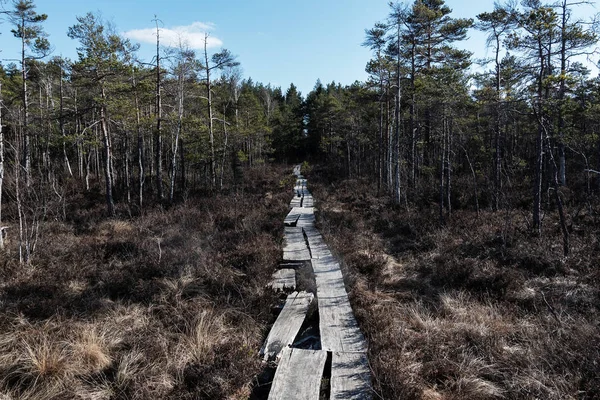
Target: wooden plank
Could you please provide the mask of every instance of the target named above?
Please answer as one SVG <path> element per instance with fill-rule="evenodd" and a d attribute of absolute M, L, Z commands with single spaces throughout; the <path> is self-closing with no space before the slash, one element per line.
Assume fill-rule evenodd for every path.
<path fill-rule="evenodd" d="M 300 227 L 284 227 L 284 238 L 285 244 L 283 245 L 287 245 L 294 242 L 301 242 L 305 244 L 306 244 L 304 236 L 304 232 L 302 228 Z"/>
<path fill-rule="evenodd" d="M 370 379 L 370 371 L 367 358 L 365 353 L 354 353 L 332 352 L 331 390 L 330 400 L 345 400 L 349 399 L 364 400 L 368 400 L 372 399 L 372 389 Z"/>
<path fill-rule="evenodd" d="M 304 198 L 295 196 L 290 202 L 290 207 L 292 208 L 297 207 L 301 207 L 302 205 L 303 199 Z"/>
<path fill-rule="evenodd" d="M 297 221 L 296 226 L 301 227 L 313 227 L 315 223 L 314 208 L 304 207 L 297 209 L 300 214 L 299 218 Z"/>
<path fill-rule="evenodd" d="M 270 331 L 260 352 L 261 356 L 266 361 L 276 359 L 282 349 L 292 344 L 300 329 L 303 323 L 310 305 L 314 297 L 313 293 L 301 292 L 294 292 L 288 296 L 284 306 Z"/>
<path fill-rule="evenodd" d="M 343 279 L 343 275 L 338 262 L 333 256 L 329 256 L 318 259 L 312 259 L 311 262 L 317 285 L 317 289 L 321 288 L 323 296 L 336 296 L 347 295 Z"/>
<path fill-rule="evenodd" d="M 311 256 L 307 248 L 306 249 L 290 250 L 284 251 L 283 254 L 283 260 L 286 261 L 303 261 L 310 260 Z"/>
<path fill-rule="evenodd" d="M 306 194 L 302 199 L 302 206 L 305 207 L 314 207 L 314 200 L 311 194 Z"/>
<path fill-rule="evenodd" d="M 296 226 L 297 222 L 300 217 L 301 213 L 302 212 L 298 211 L 302 209 L 298 207 L 293 207 L 284 220 L 284 225 L 287 226 Z"/>
<path fill-rule="evenodd" d="M 332 255 L 322 236 L 314 226 L 303 227 L 304 232 L 306 235 L 310 252 L 313 259 L 318 259 L 332 256 Z"/>
<path fill-rule="evenodd" d="M 269 285 L 271 287 L 276 291 L 282 291 L 286 289 L 295 289 L 296 285 L 295 274 L 295 269 L 278 269 L 272 276 L 272 280 Z"/>
<path fill-rule="evenodd" d="M 283 254 L 283 260 L 286 261 L 306 261 L 311 259 L 311 256 L 308 250 L 309 249 L 303 249 L 301 250 L 292 250 L 284 251 Z"/>
<path fill-rule="evenodd" d="M 355 352 L 366 352 L 367 348 L 365 339 L 354 316 L 343 281 L 343 276 L 339 264 L 333 256 L 322 259 L 315 259 L 311 260 L 316 281 L 319 312 L 319 323 L 322 349 L 328 351 Z"/>
<path fill-rule="evenodd" d="M 311 259 L 311 257 L 303 232 L 301 227 L 284 227 L 284 236 L 283 259 L 285 261 L 306 261 Z"/>
<path fill-rule="evenodd" d="M 346 294 L 324 295 L 322 291 L 317 290 L 317 295 L 319 303 L 319 323 L 322 349 L 328 351 L 359 352 L 366 352 L 367 348 L 364 337 L 358 326 Z"/>
<path fill-rule="evenodd" d="M 321 381 L 325 364 L 327 357 L 327 353 L 319 350 L 313 350 L 295 349 L 287 347 L 282 350 L 279 364 L 276 371 L 268 399 L 271 400 L 318 400 L 319 396 Z"/>

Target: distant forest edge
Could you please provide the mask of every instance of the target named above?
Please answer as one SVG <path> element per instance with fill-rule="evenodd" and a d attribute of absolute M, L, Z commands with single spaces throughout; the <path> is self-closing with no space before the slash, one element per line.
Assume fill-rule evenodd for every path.
<path fill-rule="evenodd" d="M 65 217 L 65 198 L 75 190 L 90 191 L 101 186 L 106 199 L 107 215 L 138 214 L 146 204 L 172 203 L 196 190 L 209 194 L 236 186 L 245 168 L 271 161 L 295 162 L 304 160 L 327 163 L 339 176 L 376 179 L 380 193 L 388 193 L 397 205 L 432 204 L 439 208 L 440 225 L 448 222 L 454 208 L 499 210 L 517 208 L 528 209 L 531 233 L 541 235 L 544 210 L 558 211 L 565 255 L 569 253 L 569 207 L 584 208 L 600 191 L 600 83 L 580 61 L 581 57 L 597 60 L 597 20 L 579 21 L 572 16 L 573 5 L 565 0 L 553 4 L 532 0 L 502 5 L 477 16 L 477 20 L 456 18 L 442 0 L 390 3 L 390 13 L 366 32 L 364 45 L 371 49 L 374 57 L 366 64 L 370 79 L 347 86 L 317 83 L 304 99 L 293 84 L 286 90 L 243 79 L 237 58 L 229 50 L 195 52 L 183 44 L 177 48 L 161 48 L 158 24 L 155 58 L 147 63 L 136 58 L 137 46 L 121 36 L 96 13 L 79 16 L 66 33 L 77 43 L 78 60 L 52 56 L 43 25 L 48 16 L 37 12 L 33 1 L 24 0 L 6 4 L 1 15 L 22 47 L 19 62 L 0 66 L 0 187 L 2 216 L 18 223 L 21 262 L 28 262 L 34 249 L 39 223 L 51 213 Z M 491 56 L 483 73 L 471 73 L 472 54 L 459 48 L 472 27 L 487 32 Z"/>

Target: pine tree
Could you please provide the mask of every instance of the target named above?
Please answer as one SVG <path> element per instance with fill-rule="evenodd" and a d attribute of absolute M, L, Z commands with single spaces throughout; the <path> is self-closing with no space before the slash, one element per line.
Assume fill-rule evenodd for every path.
<path fill-rule="evenodd" d="M 20 0 L 14 2 L 14 10 L 8 13 L 9 19 L 14 27 L 11 31 L 16 38 L 20 39 L 21 43 L 21 56 L 20 60 L 22 85 L 21 96 L 23 111 L 22 134 L 23 139 L 22 164 L 25 171 L 26 186 L 30 186 L 31 178 L 31 133 L 29 127 L 29 95 L 27 83 L 28 77 L 29 61 L 42 58 L 50 52 L 50 45 L 45 33 L 41 25 L 47 18 L 47 14 L 38 14 L 35 10 L 36 6 L 32 0 Z"/>

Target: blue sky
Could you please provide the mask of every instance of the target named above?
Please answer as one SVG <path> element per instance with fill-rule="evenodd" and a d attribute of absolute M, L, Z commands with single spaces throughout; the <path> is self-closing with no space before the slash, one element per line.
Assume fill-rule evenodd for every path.
<path fill-rule="evenodd" d="M 325 83 L 333 81 L 347 84 L 368 78 L 363 69 L 370 57 L 370 51 L 360 46 L 364 39 L 364 30 L 388 16 L 388 0 L 198 0 L 194 1 L 174 0 L 99 0 L 92 2 L 77 0 L 34 0 L 38 11 L 49 15 L 44 27 L 55 50 L 53 54 L 74 58 L 77 43 L 66 36 L 67 28 L 76 22 L 75 17 L 91 11 L 101 11 L 105 19 L 113 23 L 119 32 L 123 32 L 141 44 L 140 57 L 150 62 L 155 46 L 144 42 L 155 40 L 152 31 L 154 14 L 162 21 L 164 42 L 179 35 L 187 37 L 191 47 L 200 46 L 198 41 L 205 31 L 209 32 L 214 50 L 224 46 L 239 58 L 245 77 L 286 89 L 292 81 L 305 96 L 313 87 L 318 78 Z M 493 0 L 447 0 L 446 4 L 452 8 L 454 17 L 475 17 L 478 13 L 493 10 Z M 12 37 L 10 24 L 4 22 L 0 27 L 0 57 L 6 65 L 8 59 L 18 58 L 18 40 Z M 485 37 L 481 32 L 471 31 L 469 40 L 458 45 L 474 52 L 476 57 L 486 57 Z M 577 15 L 591 15 L 595 10 L 578 6 Z"/>

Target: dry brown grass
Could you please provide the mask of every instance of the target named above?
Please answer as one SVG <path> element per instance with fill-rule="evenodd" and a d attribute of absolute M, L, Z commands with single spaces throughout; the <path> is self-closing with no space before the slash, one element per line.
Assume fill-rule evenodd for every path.
<path fill-rule="evenodd" d="M 457 211 L 444 229 L 438 227 L 436 209 L 426 206 L 408 211 L 391 206 L 385 198 L 374 198 L 375 188 L 369 183 L 357 180 L 315 185 L 318 177 L 309 177 L 319 210 L 318 222 L 328 241 L 344 261 L 349 278 L 353 308 L 369 341 L 369 353 L 377 391 L 386 399 L 600 399 L 600 289 L 597 268 L 600 261 L 598 227 L 585 217 L 572 221 L 578 232 L 572 236 L 572 255 L 568 258 L 562 257 L 560 233 L 552 215 L 546 215 L 544 237 L 535 239 L 528 234 L 523 210 L 499 213 L 483 212 L 479 218 L 471 211 Z"/>
<path fill-rule="evenodd" d="M 247 172 L 244 195 L 233 193 L 193 198 L 168 210 L 154 209 L 135 219 L 103 220 L 93 209 L 73 206 L 67 222 L 47 222 L 43 227 L 42 241 L 32 267 L 22 268 L 14 264 L 14 242 L 0 258 L 0 399 L 235 399 L 248 398 L 252 380 L 262 368 L 257 354 L 270 317 L 271 294 L 263 289 L 280 257 L 281 223 L 289 201 L 289 188 L 279 187 L 279 181 L 288 170 L 263 168 Z M 99 197 L 98 210 L 103 208 Z"/>

